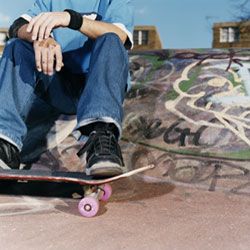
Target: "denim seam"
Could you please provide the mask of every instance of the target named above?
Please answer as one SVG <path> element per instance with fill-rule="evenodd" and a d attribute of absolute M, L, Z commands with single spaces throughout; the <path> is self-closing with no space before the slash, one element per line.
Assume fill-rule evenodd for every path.
<path fill-rule="evenodd" d="M 26 98 L 25 102 L 23 102 L 23 106 L 21 111 L 20 109 L 20 116 L 22 117 L 25 110 L 26 107 L 27 109 L 27 105 L 28 103 L 32 97 L 33 94 L 34 96 L 35 85 L 32 92 L 31 90 L 31 94 Z M 32 87 L 29 83 L 28 85 L 32 88 Z"/>
<path fill-rule="evenodd" d="M 124 53 L 127 53 L 125 52 L 123 53 L 122 54 L 124 58 L 124 62 L 125 61 L 123 64 L 123 67 L 121 71 L 120 72 L 119 78 L 121 78 L 122 75 L 126 67 L 128 67 L 129 63 L 128 59 L 128 55 Z M 126 90 L 126 86 L 125 84 L 125 88 Z M 129 71 L 128 72 L 129 74 Z"/>
<path fill-rule="evenodd" d="M 123 64 L 123 68 L 120 73 L 119 77 L 121 78 L 122 75 L 125 70 L 125 68 L 129 68 L 129 67 L 128 55 L 125 56 L 124 54 L 124 59 L 127 61 Z M 128 83 L 126 80 L 126 82 L 124 92 L 124 97 L 126 95 L 126 91 Z M 129 73 L 129 69 L 128 70 L 128 75 Z"/>

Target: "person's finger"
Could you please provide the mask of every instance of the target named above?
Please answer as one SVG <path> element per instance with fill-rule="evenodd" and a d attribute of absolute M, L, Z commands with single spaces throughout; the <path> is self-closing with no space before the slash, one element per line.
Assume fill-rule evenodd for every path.
<path fill-rule="evenodd" d="M 58 45 L 55 50 L 56 67 L 56 71 L 59 72 L 63 66 L 63 59 L 62 54 L 61 47 Z"/>
<path fill-rule="evenodd" d="M 37 40 L 39 31 L 41 27 L 42 23 L 43 24 L 47 17 L 47 15 L 43 14 L 45 15 L 43 15 L 38 19 L 36 21 L 33 26 L 32 33 L 32 39 L 33 41 Z"/>
<path fill-rule="evenodd" d="M 42 13 L 39 14 L 39 15 L 32 18 L 29 23 L 26 30 L 28 31 L 26 32 L 31 32 L 36 21 L 38 19 L 44 14 Z"/>
<path fill-rule="evenodd" d="M 34 46 L 35 57 L 36 67 L 39 72 L 43 71 L 42 70 L 41 55 L 41 48 L 38 46 Z"/>
<path fill-rule="evenodd" d="M 54 66 L 55 50 L 55 47 L 54 46 L 50 46 L 47 52 L 48 53 L 47 58 L 47 74 L 51 76 L 52 74 L 53 76 Z"/>
<path fill-rule="evenodd" d="M 49 73 L 47 72 L 48 66 L 48 50 L 47 48 L 43 48 L 41 51 L 41 55 L 42 69 L 43 73 L 47 75 Z"/>
<path fill-rule="evenodd" d="M 46 39 L 49 38 L 50 35 L 52 31 L 55 26 L 56 22 L 54 21 L 51 22 L 46 26 L 44 38 Z"/>
<path fill-rule="evenodd" d="M 47 27 L 48 26 L 49 26 L 52 20 L 50 19 L 52 18 L 47 18 L 40 26 L 39 32 L 38 35 L 38 40 L 41 41 L 44 39 L 46 39 L 46 35 L 45 34 Z"/>

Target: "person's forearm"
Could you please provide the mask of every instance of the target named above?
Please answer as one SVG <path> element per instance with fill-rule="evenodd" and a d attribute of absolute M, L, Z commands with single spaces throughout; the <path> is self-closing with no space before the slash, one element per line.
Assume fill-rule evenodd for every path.
<path fill-rule="evenodd" d="M 122 42 L 125 43 L 127 38 L 127 34 L 121 29 L 115 25 L 110 23 L 107 23 L 99 21 L 94 21 L 90 19 L 83 17 L 83 23 L 79 31 L 88 37 L 92 39 L 95 39 L 102 35 L 106 33 L 112 32 L 118 35 Z"/>
<path fill-rule="evenodd" d="M 121 41 L 125 43 L 127 39 L 127 34 L 122 29 L 111 23 L 104 23 L 106 22 L 92 20 L 82 16 L 78 13 L 73 11 L 73 23 L 71 23 L 71 17 L 72 13 L 68 13 L 68 10 L 63 12 L 47 12 L 37 16 L 31 19 L 29 23 L 22 26 L 18 31 L 18 37 L 22 39 L 26 40 L 30 42 L 37 40 L 41 41 L 44 39 L 48 38 L 51 33 L 53 29 L 60 27 L 68 27 L 75 30 L 79 30 L 83 34 L 92 39 L 95 39 L 102 35 L 106 33 L 110 33 L 111 32 L 117 34 Z"/>
<path fill-rule="evenodd" d="M 32 37 L 32 33 L 28 32 L 27 33 L 27 28 L 28 24 L 26 24 L 21 27 L 19 29 L 17 33 L 17 37 L 21 39 L 25 40 L 32 43 L 33 42 Z"/>

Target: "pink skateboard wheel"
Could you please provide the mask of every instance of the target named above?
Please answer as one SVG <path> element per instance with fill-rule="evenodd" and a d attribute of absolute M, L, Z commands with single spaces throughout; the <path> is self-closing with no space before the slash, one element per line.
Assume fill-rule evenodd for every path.
<path fill-rule="evenodd" d="M 99 208 L 99 201 L 93 197 L 85 197 L 80 201 L 78 205 L 78 209 L 81 215 L 88 218 L 94 217 L 98 212 Z"/>
<path fill-rule="evenodd" d="M 108 201 L 112 194 L 112 189 L 111 185 L 107 184 L 105 184 L 102 189 L 103 189 L 103 193 L 104 192 L 102 196 L 101 197 L 101 201 Z"/>

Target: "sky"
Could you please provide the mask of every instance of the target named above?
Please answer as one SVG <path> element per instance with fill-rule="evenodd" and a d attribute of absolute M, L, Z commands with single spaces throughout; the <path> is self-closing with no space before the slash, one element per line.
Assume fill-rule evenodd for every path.
<path fill-rule="evenodd" d="M 164 48 L 211 48 L 212 44 L 212 27 L 214 22 L 225 22 L 235 20 L 236 9 L 235 5 L 238 0 L 131 0 L 134 2 L 135 10 L 135 25 L 155 25 L 157 28 L 161 38 L 162 42 Z M 13 20 L 31 6 L 34 0 L 0 0 L 0 27 L 6 27 L 10 25 Z"/>

